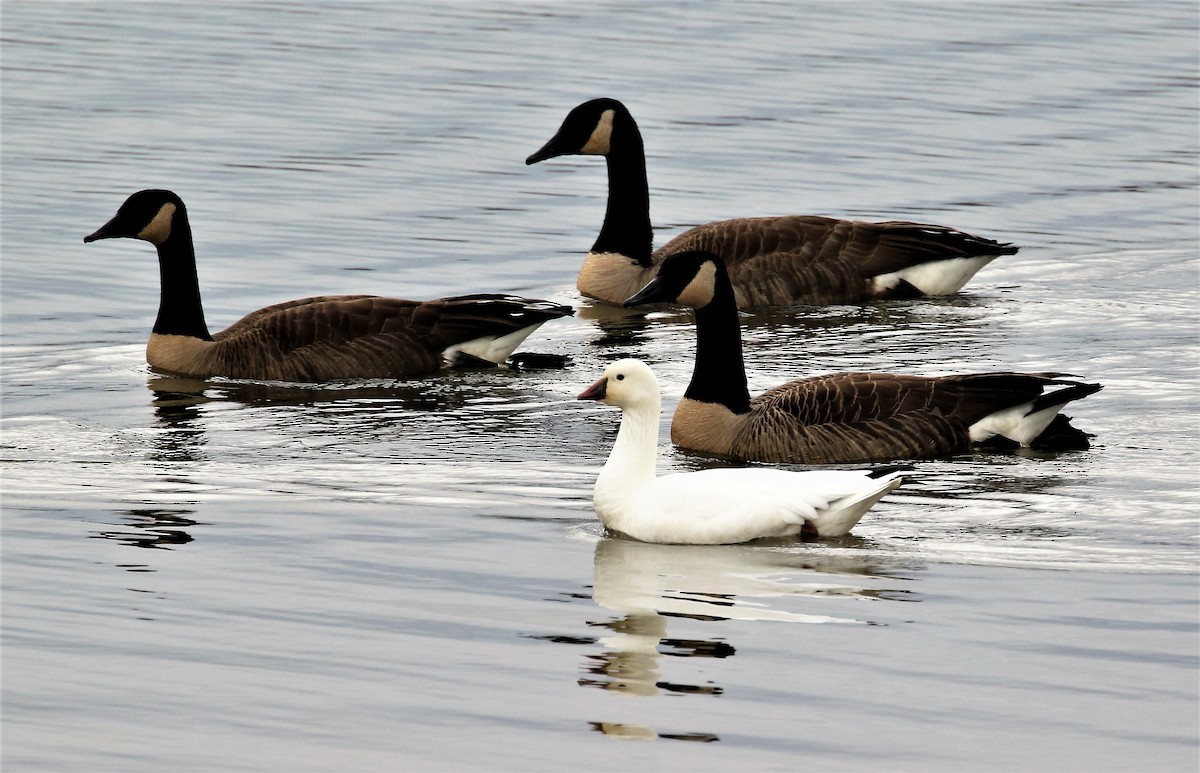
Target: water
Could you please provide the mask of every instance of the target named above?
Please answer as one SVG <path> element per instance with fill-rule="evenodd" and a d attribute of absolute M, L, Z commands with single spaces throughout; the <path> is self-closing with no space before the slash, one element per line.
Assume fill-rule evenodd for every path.
<path fill-rule="evenodd" d="M 1196 770 L 1198 761 L 1197 618 L 1197 14 L 1193 3 L 840 3 L 572 4 L 8 3 L 3 4 L 3 761 L 11 770 L 782 769 L 883 769 Z M 656 366 L 670 410 L 690 374 L 692 331 L 685 314 L 614 314 L 576 297 L 573 276 L 602 219 L 606 177 L 597 158 L 522 164 L 579 101 L 604 94 L 625 100 L 645 132 L 657 244 L 687 225 L 737 215 L 792 213 L 931 220 L 1022 245 L 1020 254 L 994 262 L 957 298 L 746 317 L 747 362 L 754 391 L 809 373 L 856 368 L 931 373 L 998 368 L 1069 371 L 1106 386 L 1070 411 L 1096 441 L 1090 452 L 984 454 L 931 462 L 840 542 L 690 548 L 636 544 L 604 537 L 590 510 L 590 486 L 616 431 L 614 411 L 572 399 L 615 357 L 638 355 Z M 407 383 L 300 389 L 162 378 L 145 368 L 143 346 L 156 310 L 157 278 L 149 246 L 127 241 L 81 244 L 134 189 L 169 186 L 190 204 L 209 325 L 217 330 L 253 308 L 317 292 L 375 292 L 415 298 L 497 289 L 574 303 L 579 317 L 546 325 L 524 348 L 572 356 L 564 371 L 448 374 Z M 661 470 L 696 469 L 714 462 L 671 448 L 663 428 Z"/>

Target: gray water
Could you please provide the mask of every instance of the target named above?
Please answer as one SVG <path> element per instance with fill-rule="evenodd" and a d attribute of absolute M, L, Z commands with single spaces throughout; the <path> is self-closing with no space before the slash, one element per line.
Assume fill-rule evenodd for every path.
<path fill-rule="evenodd" d="M 1194 770 L 1198 768 L 1198 513 L 1197 9 L 1194 3 L 884 2 L 547 3 L 5 2 L 2 10 L 3 764 L 11 771 L 732 769 L 893 770 Z M 747 372 L 755 392 L 798 376 L 853 368 L 933 374 L 987 369 L 1060 370 L 1106 385 L 1069 412 L 1096 439 L 1089 452 L 976 454 L 928 462 L 842 541 L 712 547 L 651 546 L 605 537 L 590 509 L 590 487 L 617 430 L 614 410 L 573 400 L 613 358 L 638 355 L 657 368 L 669 412 L 690 375 L 693 332 L 686 314 L 629 315 L 590 305 L 574 293 L 574 275 L 602 220 L 606 186 L 602 160 L 579 157 L 523 166 L 576 103 L 599 95 L 625 100 L 646 136 L 656 242 L 711 218 L 788 213 L 934 221 L 1021 245 L 954 298 L 747 316 Z M 563 371 L 454 373 L 414 381 L 302 388 L 161 378 L 143 360 L 159 292 L 152 248 L 130 240 L 81 244 L 135 189 L 171 187 L 190 207 L 210 328 L 269 303 L 317 293 L 370 292 L 414 298 L 502 290 L 575 304 L 580 315 L 544 326 L 524 348 L 573 358 Z M 660 470 L 698 469 L 717 462 L 673 449 L 663 428 Z"/>

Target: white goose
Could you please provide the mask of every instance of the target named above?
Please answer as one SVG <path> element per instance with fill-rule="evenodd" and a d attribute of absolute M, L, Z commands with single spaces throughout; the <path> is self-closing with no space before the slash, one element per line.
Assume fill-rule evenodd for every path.
<path fill-rule="evenodd" d="M 847 534 L 876 502 L 902 482 L 897 468 L 878 470 L 837 470 L 801 472 L 761 468 L 726 468 L 656 476 L 655 467 L 661 408 L 659 385 L 650 367 L 638 359 L 622 359 L 609 366 L 602 377 L 577 397 L 618 406 L 624 413 L 614 447 L 594 486 L 594 507 L 603 525 L 609 530 L 645 542 L 695 544 L 729 544 L 770 537 L 803 536 L 834 537 Z"/>

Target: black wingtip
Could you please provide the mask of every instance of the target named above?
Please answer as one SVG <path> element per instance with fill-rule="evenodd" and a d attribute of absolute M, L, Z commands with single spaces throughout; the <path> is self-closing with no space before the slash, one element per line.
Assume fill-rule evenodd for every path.
<path fill-rule="evenodd" d="M 1069 417 L 1059 413 L 1041 434 L 1030 444 L 1032 448 L 1041 451 L 1051 451 L 1055 452 L 1088 450 L 1091 446 L 1090 438 L 1095 436 L 1071 425 Z"/>
<path fill-rule="evenodd" d="M 1074 382 L 1068 382 L 1058 381 L 1069 385 L 1066 388 L 1047 393 L 1034 400 L 1030 412 L 1036 412 L 1053 406 L 1064 405 L 1068 403 L 1094 394 L 1103 389 L 1103 385 L 1098 383 Z"/>
<path fill-rule="evenodd" d="M 875 479 L 881 478 L 895 473 L 916 471 L 915 465 L 887 465 L 878 467 L 871 468 L 868 473 L 868 477 Z"/>
<path fill-rule="evenodd" d="M 571 357 L 566 355 L 530 352 L 519 352 L 510 356 L 507 363 L 510 368 L 520 371 L 549 370 L 563 370 L 571 361 Z"/>

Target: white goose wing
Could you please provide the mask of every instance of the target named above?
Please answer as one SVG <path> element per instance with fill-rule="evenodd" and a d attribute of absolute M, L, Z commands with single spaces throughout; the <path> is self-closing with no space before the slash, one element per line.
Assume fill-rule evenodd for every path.
<path fill-rule="evenodd" d="M 654 511 L 653 521 L 646 519 L 647 534 L 630 536 L 652 541 L 687 543 L 731 543 L 766 537 L 784 536 L 798 534 L 807 520 L 819 528 L 822 515 L 829 512 L 831 505 L 845 498 L 855 498 L 895 485 L 885 480 L 871 478 L 867 471 L 824 471 L 802 472 L 756 468 L 727 468 L 669 475 L 659 478 L 643 492 L 643 506 Z M 851 522 L 841 533 L 855 525 Z"/>

